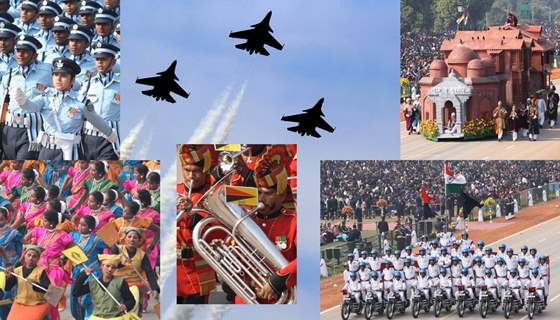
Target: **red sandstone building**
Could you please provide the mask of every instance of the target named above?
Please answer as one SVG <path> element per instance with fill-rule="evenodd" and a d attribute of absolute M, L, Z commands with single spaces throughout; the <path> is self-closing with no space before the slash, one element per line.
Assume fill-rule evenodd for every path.
<path fill-rule="evenodd" d="M 458 125 L 460 129 L 466 121 L 481 118 L 491 118 L 493 110 L 500 99 L 508 107 L 522 104 L 530 94 L 547 86 L 553 61 L 555 45 L 543 35 L 541 26 L 506 26 L 494 26 L 484 31 L 458 31 L 453 39 L 443 41 L 441 49 L 445 60 L 436 59 L 431 63 L 429 75 L 420 80 L 420 101 L 423 119 L 431 119 L 437 121 L 441 136 L 452 112 L 456 113 Z M 461 128 L 456 136 L 462 137 Z"/>

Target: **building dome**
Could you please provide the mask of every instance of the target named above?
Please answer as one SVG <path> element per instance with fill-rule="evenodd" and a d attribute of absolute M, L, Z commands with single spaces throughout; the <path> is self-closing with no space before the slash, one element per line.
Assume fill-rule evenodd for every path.
<path fill-rule="evenodd" d="M 466 46 L 462 45 L 458 45 L 457 47 L 452 50 L 448 57 L 447 62 L 450 64 L 466 64 L 470 61 L 474 59 L 478 59 L 480 57 L 474 51 Z"/>
<path fill-rule="evenodd" d="M 483 66 L 485 66 L 486 72 L 487 75 L 491 76 L 496 74 L 496 66 L 494 60 L 491 58 L 486 58 L 482 59 Z"/>
<path fill-rule="evenodd" d="M 475 78 L 482 77 L 486 76 L 486 71 L 487 71 L 486 67 L 482 61 L 483 60 L 477 59 L 473 59 L 468 63 L 467 68 L 467 77 L 471 78 Z"/>
<path fill-rule="evenodd" d="M 436 59 L 431 62 L 429 69 L 430 75 L 433 78 L 442 78 L 447 77 L 448 72 L 446 63 L 442 60 L 440 59 Z"/>

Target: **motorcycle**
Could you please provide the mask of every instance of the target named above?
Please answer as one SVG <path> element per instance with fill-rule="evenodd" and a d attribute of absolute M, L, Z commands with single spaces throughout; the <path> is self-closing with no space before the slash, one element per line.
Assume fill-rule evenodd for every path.
<path fill-rule="evenodd" d="M 452 305 L 456 303 L 452 297 L 448 297 L 444 289 L 438 287 L 435 292 L 434 297 L 434 313 L 435 317 L 439 317 L 442 308 L 445 308 L 446 312 L 450 312 Z"/>
<path fill-rule="evenodd" d="M 510 319 L 511 313 L 513 310 L 516 314 L 522 306 L 522 301 L 516 299 L 512 289 L 508 289 L 505 293 L 504 295 L 503 302 L 504 315 L 506 319 Z"/>
<path fill-rule="evenodd" d="M 390 290 L 387 295 L 387 297 L 386 314 L 388 319 L 392 319 L 393 316 L 395 311 L 397 311 L 400 313 L 404 313 L 406 309 L 408 306 L 408 301 L 404 300 L 401 300 L 400 295 L 392 290 Z"/>
<path fill-rule="evenodd" d="M 471 312 L 475 310 L 474 309 L 478 301 L 475 297 L 471 297 L 468 292 L 465 288 L 464 285 L 459 285 L 457 286 L 458 290 L 456 297 L 457 301 L 457 311 L 459 315 L 461 318 L 464 316 L 464 312 L 467 307 Z"/>
<path fill-rule="evenodd" d="M 342 306 L 341 304 L 341 316 L 343 320 L 348 320 L 350 316 L 351 312 L 352 313 L 360 314 L 362 310 L 362 305 L 361 301 L 357 301 L 352 293 L 353 292 L 349 292 L 346 289 L 342 291 L 344 295 Z"/>
<path fill-rule="evenodd" d="M 486 318 L 489 309 L 493 312 L 495 312 L 499 304 L 499 300 L 495 299 L 489 291 L 486 285 L 482 285 L 478 288 L 480 288 L 480 294 L 479 298 L 480 304 L 480 314 L 482 318 Z"/>
<path fill-rule="evenodd" d="M 529 319 L 533 319 L 535 312 L 540 313 L 544 310 L 544 301 L 542 301 L 536 291 L 536 287 L 529 287 L 528 289 L 527 306 L 527 310 Z"/>
<path fill-rule="evenodd" d="M 366 319 L 369 320 L 373 317 L 373 313 L 375 312 L 379 315 L 383 314 L 384 310 L 384 301 L 379 301 L 376 294 L 373 293 L 375 292 L 369 291 L 366 297 L 366 301 L 364 310 L 364 314 Z"/>
<path fill-rule="evenodd" d="M 417 318 L 419 314 L 420 309 L 424 309 L 425 312 L 429 312 L 430 306 L 431 308 L 432 303 L 429 297 L 426 297 L 423 291 L 422 290 L 414 289 L 412 301 L 412 313 L 414 318 Z"/>

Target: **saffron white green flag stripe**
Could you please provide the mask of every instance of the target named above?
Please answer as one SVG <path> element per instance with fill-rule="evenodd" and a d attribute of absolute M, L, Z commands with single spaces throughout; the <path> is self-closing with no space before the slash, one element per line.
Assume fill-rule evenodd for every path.
<path fill-rule="evenodd" d="M 451 171 L 447 163 L 445 163 L 444 166 L 444 176 L 446 192 L 449 194 L 452 193 L 460 193 L 463 191 L 466 184 L 466 179 L 462 174 L 458 173 L 454 175 Z"/>

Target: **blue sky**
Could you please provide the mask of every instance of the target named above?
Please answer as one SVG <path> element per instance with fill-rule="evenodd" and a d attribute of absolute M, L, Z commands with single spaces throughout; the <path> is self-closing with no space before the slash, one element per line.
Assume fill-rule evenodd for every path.
<path fill-rule="evenodd" d="M 265 1 L 250 0 L 234 1 L 160 1 L 138 0 L 123 2 L 122 27 L 122 121 L 123 136 L 142 119 L 146 119 L 146 124 L 140 135 L 139 146 L 151 139 L 148 158 L 161 159 L 163 173 L 173 161 L 175 144 L 186 142 L 214 102 L 221 97 L 227 87 L 231 87 L 230 104 L 244 82 L 247 86 L 228 143 L 297 143 L 299 147 L 298 242 L 298 306 L 282 306 L 282 313 L 267 313 L 267 319 L 319 317 L 319 160 L 346 159 L 399 159 L 399 122 L 398 118 L 399 78 L 399 2 L 351 0 Z M 242 30 L 261 20 L 270 9 L 273 13 L 271 23 L 275 38 L 285 45 L 283 52 L 270 49 L 270 57 L 250 55 L 233 47 L 239 40 L 228 38 L 228 32 Z M 150 76 L 165 69 L 174 59 L 178 59 L 177 72 L 181 84 L 191 95 L 187 100 L 177 97 L 177 104 L 156 102 L 140 93 L 145 87 L 134 84 L 136 77 Z M 302 137 L 286 130 L 288 123 L 278 120 L 285 114 L 293 114 L 311 106 L 321 97 L 325 98 L 323 109 L 327 120 L 337 130 L 332 134 L 321 131 L 322 138 Z M 260 311 L 272 310 L 267 307 L 232 307 L 228 319 L 257 319 Z M 162 310 L 175 300 L 175 283 L 164 283 Z M 172 226 L 173 217 L 164 217 Z"/>

